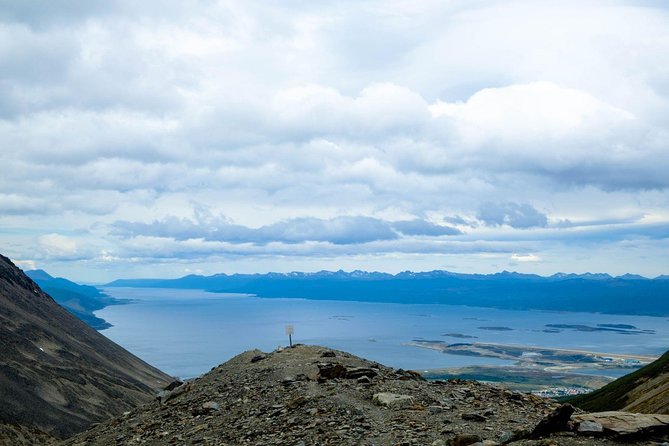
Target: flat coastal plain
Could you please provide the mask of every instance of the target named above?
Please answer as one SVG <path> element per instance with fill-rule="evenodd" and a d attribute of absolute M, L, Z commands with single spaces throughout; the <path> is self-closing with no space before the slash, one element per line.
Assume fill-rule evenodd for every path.
<path fill-rule="evenodd" d="M 589 392 L 603 386 L 614 379 L 606 373 L 616 374 L 630 372 L 655 360 L 655 356 L 633 354 L 605 353 L 576 349 L 552 348 L 510 344 L 488 343 L 458 343 L 448 344 L 441 341 L 415 340 L 407 344 L 412 346 L 426 348 L 449 354 L 492 358 L 516 361 L 512 366 L 476 366 L 427 370 L 422 373 L 427 379 L 440 379 L 455 377 L 491 382 L 498 382 L 516 390 L 530 391 L 545 396 L 566 396 Z"/>

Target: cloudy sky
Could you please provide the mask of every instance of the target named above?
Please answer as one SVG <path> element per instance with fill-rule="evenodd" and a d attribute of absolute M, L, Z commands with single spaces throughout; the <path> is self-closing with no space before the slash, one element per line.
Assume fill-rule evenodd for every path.
<path fill-rule="evenodd" d="M 389 271 L 445 269 L 462 272 L 496 272 L 504 269 L 544 274 L 591 271 L 652 276 L 669 273 L 669 9 L 664 1 L 355 0 L 347 1 L 178 1 L 0 0 L 0 251 L 27 269 L 36 267 L 72 279 L 96 282 L 121 277 L 175 277 L 190 273 L 253 272 L 332 269 Z"/>

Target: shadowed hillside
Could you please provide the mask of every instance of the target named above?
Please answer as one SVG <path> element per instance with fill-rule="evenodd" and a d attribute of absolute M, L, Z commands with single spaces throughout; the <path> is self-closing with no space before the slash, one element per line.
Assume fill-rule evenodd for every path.
<path fill-rule="evenodd" d="M 0 423 L 7 426 L 22 425 L 28 427 L 22 431 L 12 428 L 13 432 L 27 432 L 34 427 L 62 438 L 83 430 L 92 424 L 118 414 L 152 398 L 155 389 L 162 387 L 170 380 L 169 376 L 152 367 L 100 334 L 61 307 L 8 259 L 0 255 Z"/>
<path fill-rule="evenodd" d="M 92 327 L 98 330 L 102 330 L 112 326 L 108 322 L 94 315 L 94 311 L 99 310 L 109 305 L 124 303 L 123 301 L 113 298 L 105 294 L 95 287 L 85 285 L 81 285 L 63 278 L 56 278 L 41 270 L 31 270 L 24 273 L 37 283 L 41 289 L 51 296 L 54 300 L 73 314 Z"/>

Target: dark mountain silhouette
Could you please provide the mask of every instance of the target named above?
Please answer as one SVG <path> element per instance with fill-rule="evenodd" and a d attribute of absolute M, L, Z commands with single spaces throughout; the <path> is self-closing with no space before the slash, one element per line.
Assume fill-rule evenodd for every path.
<path fill-rule="evenodd" d="M 459 274 L 446 271 L 404 272 L 394 275 L 385 273 L 357 271 L 349 272 L 339 271 L 333 272 L 324 271 L 316 273 L 220 274 L 209 276 L 190 275 L 177 279 L 148 279 L 116 280 L 106 286 L 149 287 L 186 289 L 200 289 L 217 292 L 246 293 L 266 297 L 287 297 L 323 300 L 343 300 L 375 302 L 462 305 L 521 310 L 533 309 L 540 310 L 598 312 L 612 314 L 629 314 L 663 316 L 669 316 L 669 282 L 663 275 L 653 280 L 631 274 L 613 278 L 607 274 L 558 274 L 547 277 L 505 271 L 497 274 Z"/>
<path fill-rule="evenodd" d="M 23 431 L 12 428 L 13 433 L 28 432 L 35 428 L 59 437 L 65 437 L 85 429 L 92 424 L 123 412 L 154 397 L 154 389 L 163 387 L 171 378 L 142 361 L 106 338 L 61 307 L 7 258 L 0 255 L 0 426 L 27 426 Z"/>
<path fill-rule="evenodd" d="M 125 303 L 123 301 L 110 297 L 93 286 L 81 285 L 63 278 L 55 278 L 43 270 L 31 270 L 24 273 L 33 280 L 48 294 L 58 303 L 80 319 L 92 327 L 98 330 L 102 330 L 111 326 L 107 321 L 94 315 L 94 311 L 99 310 L 109 305 Z"/>

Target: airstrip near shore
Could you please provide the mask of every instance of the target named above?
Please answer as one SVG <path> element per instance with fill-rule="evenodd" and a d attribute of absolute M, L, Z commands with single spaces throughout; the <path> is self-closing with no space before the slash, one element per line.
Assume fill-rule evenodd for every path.
<path fill-rule="evenodd" d="M 513 365 L 501 366 L 476 366 L 427 370 L 422 372 L 427 379 L 461 378 L 500 383 L 514 389 L 546 394 L 546 396 L 566 396 L 589 391 L 603 386 L 616 376 L 633 371 L 658 358 L 652 356 L 612 353 L 605 353 L 582 350 L 493 343 L 455 343 L 451 344 L 441 341 L 415 339 L 406 345 L 436 350 L 448 354 L 492 358 L 502 360 L 513 361 Z"/>

